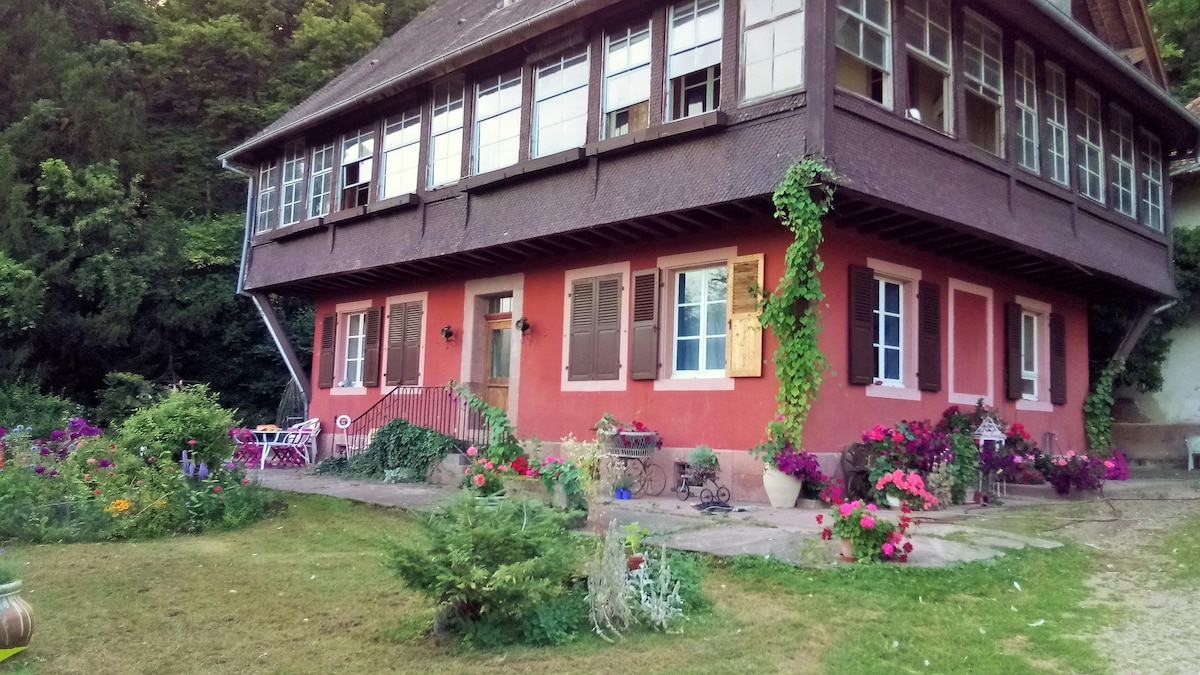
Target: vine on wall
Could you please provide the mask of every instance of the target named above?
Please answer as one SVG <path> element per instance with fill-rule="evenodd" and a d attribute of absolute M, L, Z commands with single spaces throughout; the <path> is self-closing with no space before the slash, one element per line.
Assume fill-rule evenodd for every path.
<path fill-rule="evenodd" d="M 1085 432 L 1089 452 L 1107 454 L 1111 448 L 1112 407 L 1114 403 L 1113 390 L 1116 379 L 1125 369 L 1125 360 L 1118 360 L 1105 368 L 1096 379 L 1084 402 L 1084 414 Z"/>
<path fill-rule="evenodd" d="M 830 210 L 833 193 L 832 183 L 821 179 L 833 175 L 831 170 L 818 158 L 806 157 L 790 167 L 773 195 L 776 216 L 796 237 L 786 250 L 784 274 L 774 291 L 763 296 L 761 323 L 775 333 L 779 343 L 774 359 L 779 391 L 777 395 L 778 417 L 767 426 L 769 435 L 778 440 L 785 440 L 800 448 L 805 423 L 823 380 L 828 363 L 818 346 L 818 336 L 821 329 L 818 308 L 824 297 L 818 277 L 824 265 L 817 251 L 823 239 L 821 218 Z"/>

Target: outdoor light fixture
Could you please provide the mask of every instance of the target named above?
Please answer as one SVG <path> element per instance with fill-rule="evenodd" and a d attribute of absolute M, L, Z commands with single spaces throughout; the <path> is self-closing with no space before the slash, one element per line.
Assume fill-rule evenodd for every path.
<path fill-rule="evenodd" d="M 531 328 L 530 324 L 526 317 L 521 317 L 514 324 L 517 329 L 523 334 L 527 332 Z"/>
<path fill-rule="evenodd" d="M 448 342 L 454 337 L 454 333 L 450 325 L 445 325 L 440 332 L 441 336 Z"/>

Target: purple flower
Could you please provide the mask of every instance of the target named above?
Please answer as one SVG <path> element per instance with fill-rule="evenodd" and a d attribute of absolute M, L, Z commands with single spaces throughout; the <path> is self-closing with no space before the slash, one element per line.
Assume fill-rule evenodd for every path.
<path fill-rule="evenodd" d="M 66 436 L 66 432 L 60 429 L 56 429 L 51 432 L 50 437 L 50 442 L 55 442 L 62 441 Z"/>
<path fill-rule="evenodd" d="M 207 479 L 209 475 L 209 470 L 205 462 L 201 462 L 199 468 L 197 477 L 201 480 Z"/>
<path fill-rule="evenodd" d="M 34 472 L 38 474 L 42 474 L 46 472 L 46 467 L 39 465 L 33 467 Z"/>
<path fill-rule="evenodd" d="M 98 466 L 102 468 L 109 467 L 113 466 L 113 462 L 106 458 L 101 458 L 98 462 Z"/>
<path fill-rule="evenodd" d="M 233 462 L 228 462 L 224 465 L 227 470 L 232 471 L 236 468 L 236 464 Z"/>
<path fill-rule="evenodd" d="M 48 475 L 52 477 L 59 475 L 59 472 L 56 470 L 51 470 Z"/>
<path fill-rule="evenodd" d="M 7 435 L 7 429 L 3 427 L 0 427 L 0 437 L 3 437 Z"/>
<path fill-rule="evenodd" d="M 51 450 L 48 447 L 42 446 L 39 451 L 41 455 L 47 455 L 51 454 Z"/>

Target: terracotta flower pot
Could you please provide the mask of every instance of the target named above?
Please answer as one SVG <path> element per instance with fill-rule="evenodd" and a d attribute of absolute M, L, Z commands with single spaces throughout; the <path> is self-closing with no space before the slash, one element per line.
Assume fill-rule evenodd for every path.
<path fill-rule="evenodd" d="M 631 571 L 638 569 L 642 565 L 644 561 L 644 556 L 640 555 L 629 555 L 628 558 L 628 569 Z"/>
<path fill-rule="evenodd" d="M 793 476 L 783 473 L 769 465 L 764 468 L 763 483 L 769 500 L 773 508 L 793 508 L 801 491 L 803 481 Z"/>
<path fill-rule="evenodd" d="M 11 583 L 0 586 L 0 650 L 12 649 L 27 646 L 30 640 L 34 624 L 32 612 L 30 605 L 20 597 L 22 582 L 18 580 Z"/>
<path fill-rule="evenodd" d="M 840 557 L 843 562 L 856 562 L 857 558 L 853 554 L 853 543 L 851 539 L 847 537 L 843 537 L 840 541 L 841 549 Z"/>

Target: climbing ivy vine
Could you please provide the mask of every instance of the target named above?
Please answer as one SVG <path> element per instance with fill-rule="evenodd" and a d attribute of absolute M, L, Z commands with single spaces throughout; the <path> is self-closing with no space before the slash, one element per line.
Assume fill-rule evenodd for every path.
<path fill-rule="evenodd" d="M 1095 380 L 1084 402 L 1084 420 L 1088 449 L 1094 453 L 1108 453 L 1111 447 L 1112 407 L 1114 403 L 1113 390 L 1115 381 L 1125 368 L 1125 360 L 1117 360 L 1105 368 Z"/>
<path fill-rule="evenodd" d="M 817 250 L 823 239 L 821 218 L 830 210 L 833 193 L 832 183 L 821 178 L 832 177 L 832 172 L 820 159 L 806 156 L 788 169 L 781 183 L 774 193 L 775 217 L 794 234 L 794 241 L 788 246 L 785 256 L 785 272 L 773 292 L 763 294 L 761 324 L 773 331 L 779 343 L 774 360 L 779 389 L 777 396 L 778 417 L 768 425 L 768 433 L 773 439 L 789 441 L 800 448 L 805 423 L 823 380 L 828 363 L 818 346 L 820 327 L 819 304 L 824 298 L 819 279 L 823 264 Z"/>

